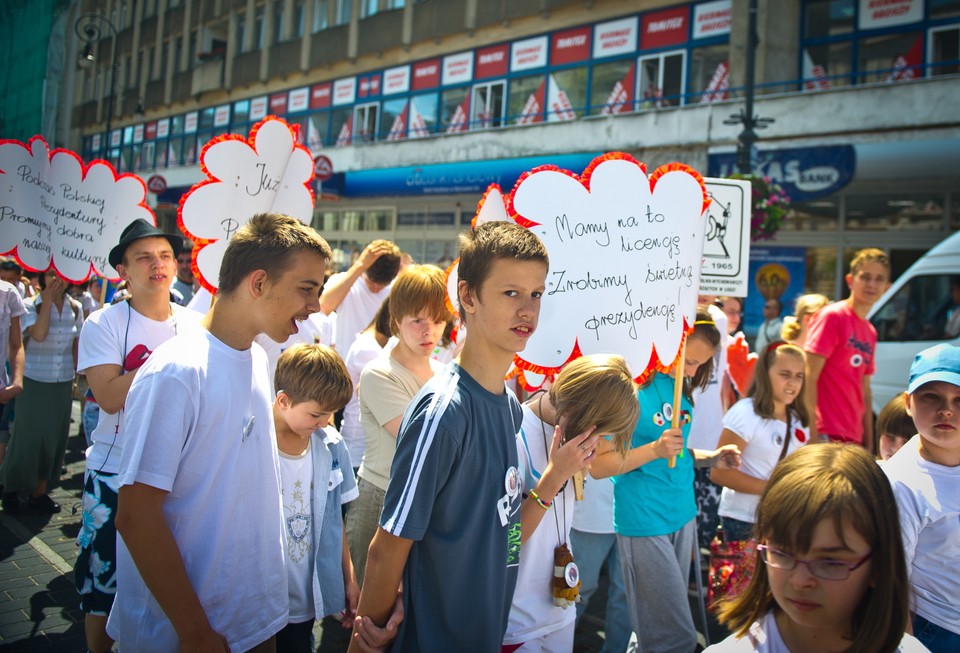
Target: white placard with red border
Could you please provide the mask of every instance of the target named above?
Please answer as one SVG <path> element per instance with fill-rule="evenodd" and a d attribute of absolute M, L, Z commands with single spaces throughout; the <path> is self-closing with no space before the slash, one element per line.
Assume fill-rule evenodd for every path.
<path fill-rule="evenodd" d="M 333 106 L 339 106 L 354 103 L 356 96 L 356 77 L 339 79 L 334 82 L 333 89 Z"/>
<path fill-rule="evenodd" d="M 258 120 L 264 118 L 268 113 L 268 98 L 264 96 L 253 98 L 250 102 L 250 107 L 249 116 L 250 120 Z"/>
<path fill-rule="evenodd" d="M 0 253 L 12 253 L 27 270 L 43 271 L 52 264 L 62 277 L 74 283 L 85 281 L 94 273 L 116 281 L 120 277 L 108 261 L 109 250 L 119 242 L 122 231 L 133 221 L 141 218 L 155 225 L 155 216 L 146 203 L 146 190 L 143 180 L 130 173 L 118 174 L 111 164 L 97 159 L 86 166 L 74 152 L 63 149 L 50 150 L 42 136 L 34 136 L 26 143 L 13 140 L 0 140 Z"/>
<path fill-rule="evenodd" d="M 384 70 L 383 95 L 389 95 L 407 92 L 410 87 L 410 65 L 403 65 Z"/>
<path fill-rule="evenodd" d="M 122 129 L 111 130 L 110 137 L 110 147 L 115 148 L 120 146 L 122 141 Z"/>
<path fill-rule="evenodd" d="M 133 143 L 136 144 L 142 143 L 144 136 L 144 124 L 139 124 L 134 126 L 133 133 Z"/>
<path fill-rule="evenodd" d="M 547 62 L 548 42 L 548 36 L 541 36 L 514 42 L 511 47 L 510 71 L 516 72 L 538 68 L 545 66 Z"/>
<path fill-rule="evenodd" d="M 93 151 L 98 151 L 101 146 L 101 134 L 97 133 L 92 136 L 91 143 L 91 147 Z"/>
<path fill-rule="evenodd" d="M 700 4 L 694 6 L 693 28 L 692 39 L 698 39 L 726 35 L 731 32 L 732 22 L 732 0 L 716 0 Z"/>
<path fill-rule="evenodd" d="M 191 134 L 196 132 L 198 125 L 198 111 L 194 111 L 186 114 L 184 118 L 184 134 Z"/>
<path fill-rule="evenodd" d="M 537 329 L 514 361 L 522 377 L 550 378 L 567 362 L 583 354 L 616 353 L 625 357 L 636 379 L 668 368 L 677 360 L 684 335 L 693 326 L 699 288 L 705 223 L 704 212 L 710 204 L 702 176 L 684 164 L 663 165 L 648 176 L 644 165 L 625 153 L 611 153 L 598 157 L 580 174 L 546 165 L 523 174 L 504 203 L 509 217 L 534 232 L 546 246 L 551 261 Z M 482 204 L 477 214 L 499 219 L 499 206 L 485 212 Z M 488 191 L 484 203 L 499 195 Z M 456 287 L 455 282 L 448 282 L 448 291 Z"/>
<path fill-rule="evenodd" d="M 222 135 L 211 140 L 202 149 L 200 159 L 201 170 L 206 178 L 195 185 L 181 199 L 178 214 L 179 227 L 197 244 L 192 250 L 194 272 L 203 287 L 212 292 L 216 291 L 222 257 L 231 236 L 255 214 L 271 211 L 292 215 L 309 225 L 315 200 L 311 186 L 314 176 L 314 163 L 309 151 L 296 141 L 293 127 L 281 118 L 268 117 L 252 127 L 249 137 L 237 135 Z"/>
<path fill-rule="evenodd" d="M 859 29 L 877 29 L 909 24 L 923 19 L 923 0 L 859 0 Z"/>
<path fill-rule="evenodd" d="M 593 59 L 635 52 L 637 48 L 639 18 L 633 16 L 597 24 L 594 29 L 593 50 Z"/>
<path fill-rule="evenodd" d="M 471 81 L 473 76 L 473 51 L 461 52 L 443 57 L 441 79 L 443 85 L 452 85 Z"/>

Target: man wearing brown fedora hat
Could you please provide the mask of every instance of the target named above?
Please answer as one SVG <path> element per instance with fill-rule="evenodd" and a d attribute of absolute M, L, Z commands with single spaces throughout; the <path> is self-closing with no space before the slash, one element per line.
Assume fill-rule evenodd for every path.
<path fill-rule="evenodd" d="M 182 236 L 165 233 L 145 220 L 139 218 L 122 231 L 119 243 L 110 251 L 108 260 L 126 283 L 131 295 L 129 300 L 104 307 L 92 313 L 84 323 L 79 342 L 78 371 L 86 375 L 91 390 L 100 407 L 99 421 L 91 436 L 93 444 L 87 451 L 83 507 L 83 527 L 78 537 L 80 549 L 74 572 L 85 620 L 87 648 L 94 653 L 107 652 L 113 644 L 106 631 L 106 619 L 112 606 L 116 590 L 116 530 L 114 520 L 117 509 L 118 478 L 124 435 L 124 408 L 128 391 L 139 368 L 155 348 L 200 318 L 170 301 L 170 287 L 176 277 L 177 265 L 176 257 L 184 245 Z M 107 516 L 101 524 L 96 515 Z"/>

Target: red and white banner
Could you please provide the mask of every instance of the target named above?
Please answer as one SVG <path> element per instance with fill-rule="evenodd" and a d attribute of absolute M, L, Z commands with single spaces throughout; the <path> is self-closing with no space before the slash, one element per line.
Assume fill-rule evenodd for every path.
<path fill-rule="evenodd" d="M 333 106 L 340 106 L 353 103 L 356 98 L 356 77 L 349 77 L 351 78 L 339 79 L 334 82 L 333 89 Z"/>
<path fill-rule="evenodd" d="M 437 87 L 440 83 L 441 67 L 441 60 L 438 58 L 426 61 L 423 61 L 413 64 L 413 72 L 412 89 L 415 91 L 429 89 Z"/>
<path fill-rule="evenodd" d="M 476 51 L 475 79 L 481 79 L 505 75 L 508 70 L 508 56 L 509 44 L 501 44 L 480 49 Z"/>
<path fill-rule="evenodd" d="M 388 95 L 407 92 L 410 87 L 410 65 L 404 65 L 384 70 L 384 83 L 383 94 Z"/>
<path fill-rule="evenodd" d="M 624 78 L 615 84 L 608 97 L 605 105 L 601 111 L 601 115 L 608 115 L 632 111 L 633 106 L 634 96 L 635 72 L 636 64 L 632 63 Z"/>
<path fill-rule="evenodd" d="M 538 123 L 542 121 L 542 116 L 544 101 L 545 85 L 546 79 L 545 77 L 536 90 L 528 98 L 520 114 L 516 119 L 515 124 L 520 125 L 524 125 Z"/>
<path fill-rule="evenodd" d="M 645 14 L 643 18 L 643 28 L 641 40 L 641 49 L 645 50 L 678 45 L 686 42 L 688 30 L 690 10 L 688 5 L 681 6 Z"/>
<path fill-rule="evenodd" d="M 329 81 L 324 83 L 318 84 L 311 87 L 310 106 L 311 109 L 317 109 L 328 108 L 331 103 L 332 85 Z"/>
<path fill-rule="evenodd" d="M 284 115 L 287 111 L 287 93 L 277 93 L 270 96 L 269 101 L 269 109 L 271 114 L 276 115 Z"/>
<path fill-rule="evenodd" d="M 443 85 L 452 85 L 471 81 L 473 77 L 473 67 L 474 53 L 470 51 L 444 56 L 442 64 L 442 75 L 441 77 Z"/>
<path fill-rule="evenodd" d="M 156 137 L 159 138 L 165 138 L 169 136 L 169 118 L 165 118 L 157 120 Z"/>
<path fill-rule="evenodd" d="M 470 97 L 468 93 L 462 103 L 458 105 L 450 119 L 446 132 L 447 134 L 460 133 L 467 131 L 469 126 L 469 117 Z"/>
<path fill-rule="evenodd" d="M 638 24 L 639 18 L 635 16 L 597 24 L 594 29 L 593 58 L 598 58 L 635 52 L 637 48 Z"/>
<path fill-rule="evenodd" d="M 732 22 L 732 0 L 715 0 L 715 1 L 698 4 L 694 6 L 693 28 L 692 39 L 698 39 L 726 35 L 731 32 Z"/>
<path fill-rule="evenodd" d="M 309 108 L 310 92 L 310 87 L 303 87 L 289 91 L 288 99 L 288 112 L 298 112 L 305 111 Z"/>
<path fill-rule="evenodd" d="M 877 29 L 902 25 L 920 21 L 923 17 L 923 0 L 859 0 L 859 29 Z"/>
<path fill-rule="evenodd" d="M 380 73 L 372 73 L 374 74 L 365 75 L 358 77 L 358 97 L 363 98 L 374 97 L 380 95 L 381 83 L 381 77 Z"/>
<path fill-rule="evenodd" d="M 549 90 L 547 96 L 547 107 L 548 111 L 547 118 L 548 122 L 558 122 L 575 120 L 577 115 L 567 95 L 563 89 L 558 83 L 554 75 L 549 75 Z"/>
<path fill-rule="evenodd" d="M 893 63 L 892 70 L 885 81 L 890 82 L 906 81 L 923 76 L 922 67 L 922 36 L 918 36 L 915 40 L 909 51 L 905 54 L 898 55 Z"/>
<path fill-rule="evenodd" d="M 250 104 L 249 119 L 252 120 L 259 120 L 265 117 L 268 112 L 268 100 L 266 96 L 261 96 L 251 100 Z"/>
<path fill-rule="evenodd" d="M 214 115 L 214 127 L 222 127 L 228 125 L 230 121 L 230 104 L 225 104 L 216 107 Z"/>
<path fill-rule="evenodd" d="M 804 48 L 803 57 L 803 69 L 804 89 L 808 91 L 825 90 L 830 88 L 830 83 L 827 77 L 826 71 L 823 66 L 814 62 L 808 50 Z"/>
<path fill-rule="evenodd" d="M 408 108 L 410 104 L 409 100 L 404 106 L 400 113 L 396 116 L 392 124 L 389 132 L 386 138 L 387 141 L 398 141 L 404 138 L 406 131 L 406 125 L 408 114 Z"/>
<path fill-rule="evenodd" d="M 592 30 L 589 25 L 559 32 L 552 34 L 550 60 L 552 65 L 560 65 L 584 61 L 589 58 L 590 52 Z"/>
<path fill-rule="evenodd" d="M 134 127 L 133 134 L 133 143 L 138 144 L 143 141 L 144 133 L 144 124 L 139 124 Z"/>
<path fill-rule="evenodd" d="M 184 134 L 191 134 L 196 132 L 198 123 L 198 112 L 194 111 L 186 114 L 184 118 Z"/>
<path fill-rule="evenodd" d="M 700 100 L 700 104 L 706 104 L 723 101 L 727 99 L 729 94 L 729 66 L 726 60 L 719 63 Z"/>
<path fill-rule="evenodd" d="M 154 140 L 157 136 L 157 121 L 153 121 L 145 124 L 145 129 L 144 138 L 147 140 Z"/>
<path fill-rule="evenodd" d="M 547 36 L 541 36 L 514 42 L 511 48 L 511 59 L 510 68 L 511 72 L 515 72 L 533 69 L 542 67 L 546 65 L 547 61 L 548 40 Z"/>
<path fill-rule="evenodd" d="M 352 141 L 352 113 L 351 113 L 341 127 L 336 142 L 336 147 L 342 147 L 350 145 Z"/>
<path fill-rule="evenodd" d="M 411 100 L 409 104 L 410 111 L 408 135 L 408 138 L 421 138 L 429 135 L 429 128 L 425 119 L 421 112 L 417 109 L 415 100 Z"/>

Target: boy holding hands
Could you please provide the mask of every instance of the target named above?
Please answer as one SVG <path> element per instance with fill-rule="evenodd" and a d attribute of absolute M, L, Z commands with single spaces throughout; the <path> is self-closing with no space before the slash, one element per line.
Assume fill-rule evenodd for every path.
<path fill-rule="evenodd" d="M 158 347 L 138 372 L 128 393 L 117 518 L 117 597 L 108 619 L 108 631 L 124 650 L 144 653 L 173 651 L 274 651 L 274 636 L 288 621 L 288 586 L 285 568 L 278 457 L 266 353 L 252 342 L 260 332 L 281 343 L 297 330 L 296 322 L 319 310 L 319 293 L 331 248 L 313 230 L 290 216 L 259 213 L 233 234 L 222 258 L 217 301 L 194 334 L 179 334 Z"/>
<path fill-rule="evenodd" d="M 890 480 L 897 500 L 907 565 L 912 589 L 913 634 L 933 653 L 946 653 L 960 651 L 960 348 L 943 343 L 918 353 L 911 367 L 906 399 L 907 410 L 916 425 L 917 434 L 881 467 Z"/>
<path fill-rule="evenodd" d="M 459 359 L 423 387 L 404 414 L 380 523 L 369 550 L 365 577 L 350 651 L 356 651 L 367 627 L 385 623 L 402 581 L 405 618 L 399 630 L 393 650 L 499 652 L 517 578 L 522 534 L 520 516 L 522 500 L 517 444 L 522 417 L 519 401 L 504 385 L 504 376 L 516 352 L 522 350 L 537 325 L 548 265 L 547 251 L 533 233 L 513 223 L 491 221 L 461 236 L 458 293 L 460 312 L 469 334 Z"/>
<path fill-rule="evenodd" d="M 278 361 L 275 376 L 276 397 L 273 410 L 280 460 L 281 494 L 286 532 L 285 555 L 289 588 L 289 623 L 277 634 L 277 650 L 293 653 L 312 653 L 314 620 L 346 610 L 344 625 L 351 626 L 356 609 L 359 592 L 343 528 L 341 505 L 354 500 L 358 494 L 348 450 L 341 436 L 327 425 L 332 415 L 348 401 L 352 393 L 352 383 L 344 363 L 332 349 L 321 345 L 295 345 L 282 353 Z"/>

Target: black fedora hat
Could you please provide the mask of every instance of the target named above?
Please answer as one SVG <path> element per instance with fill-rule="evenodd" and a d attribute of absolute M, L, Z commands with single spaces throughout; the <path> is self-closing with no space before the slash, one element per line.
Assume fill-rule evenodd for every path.
<path fill-rule="evenodd" d="M 111 249 L 108 259 L 111 266 L 115 268 L 122 260 L 126 248 L 136 240 L 149 237 L 164 237 L 170 242 L 175 257 L 179 255 L 183 245 L 184 239 L 179 235 L 165 233 L 142 218 L 136 220 L 126 227 L 122 233 L 118 245 Z"/>

